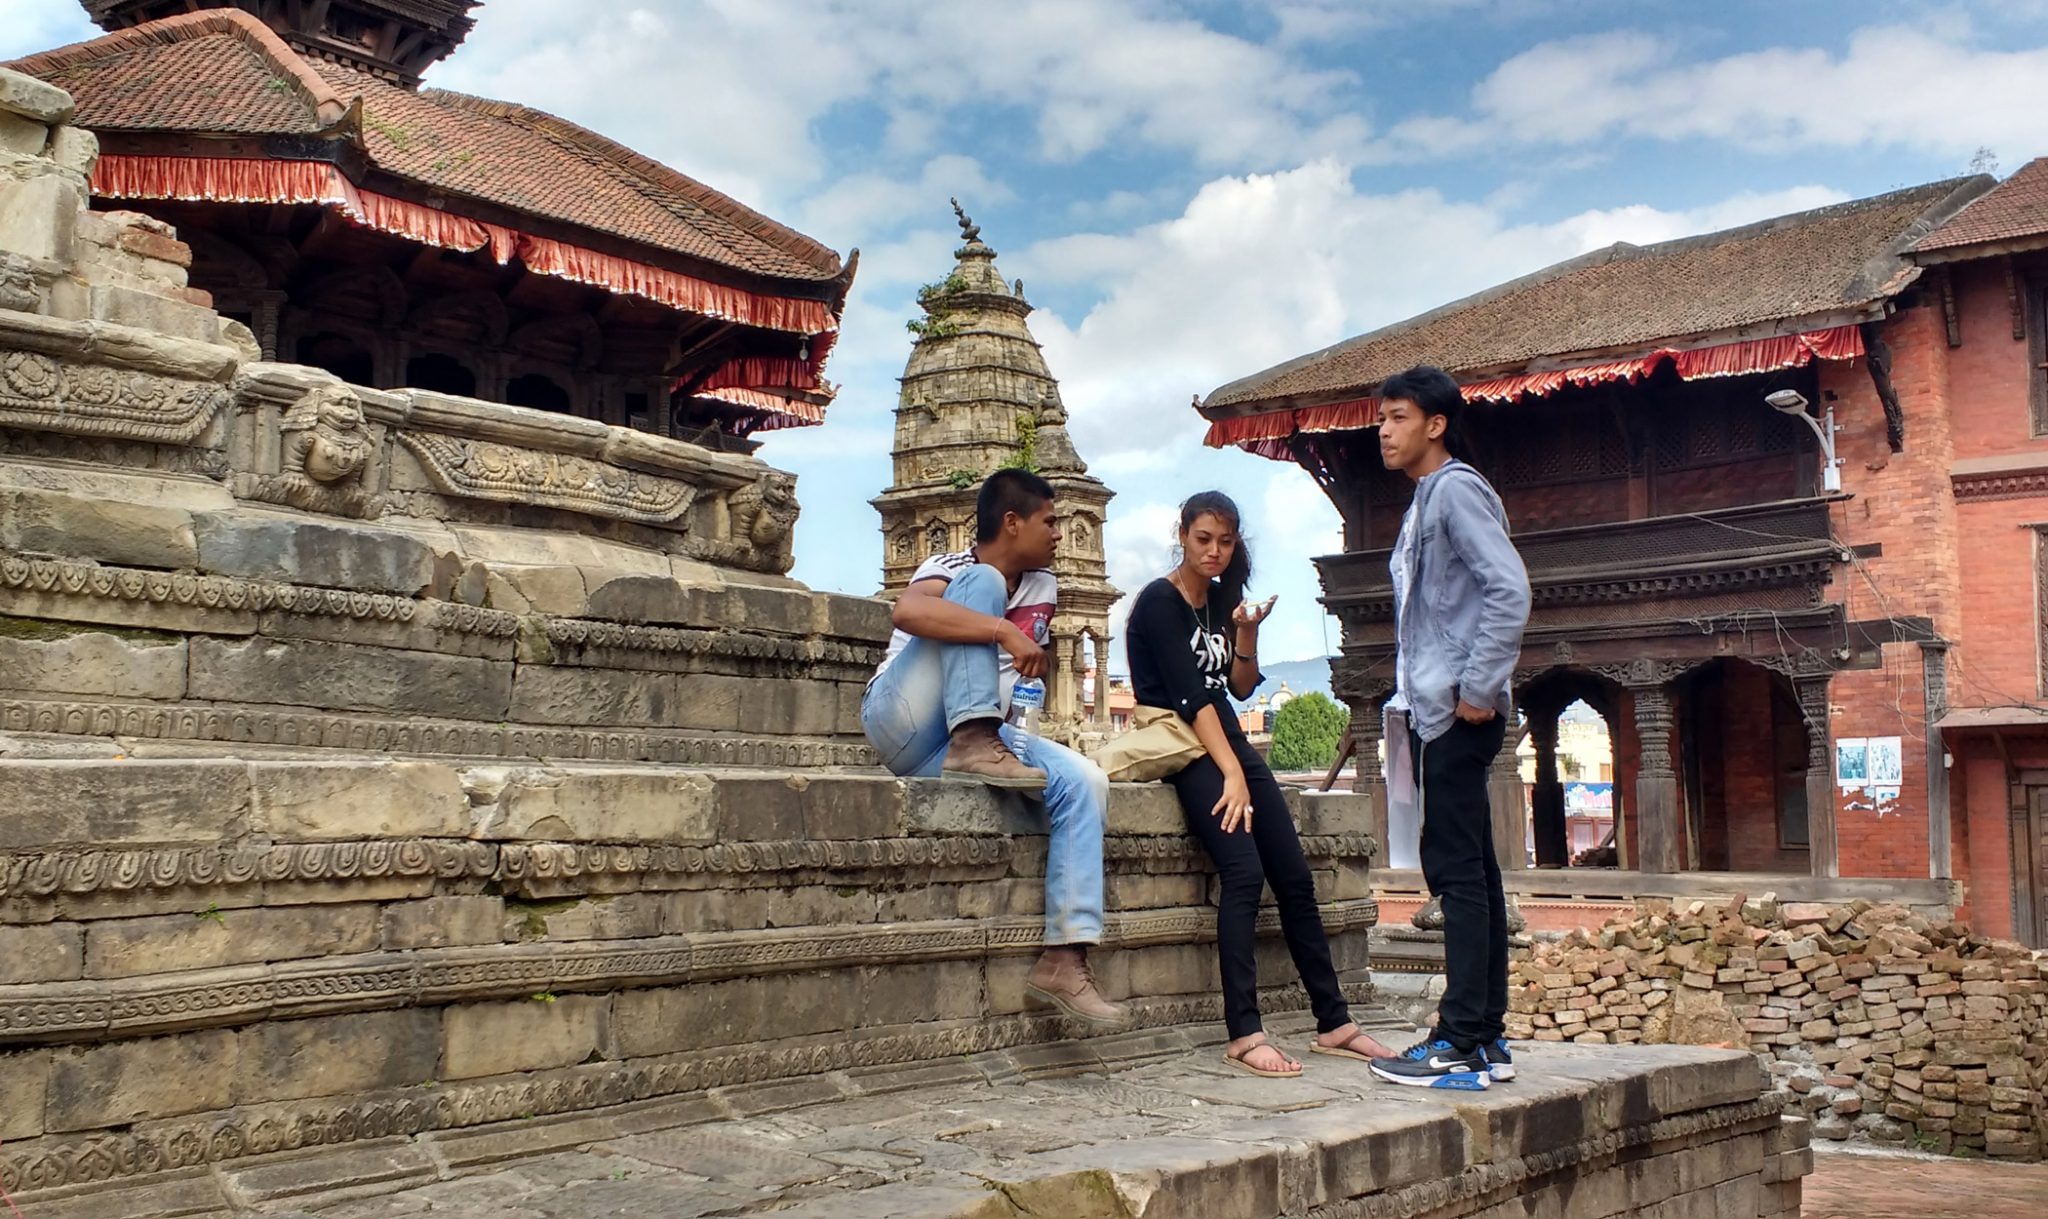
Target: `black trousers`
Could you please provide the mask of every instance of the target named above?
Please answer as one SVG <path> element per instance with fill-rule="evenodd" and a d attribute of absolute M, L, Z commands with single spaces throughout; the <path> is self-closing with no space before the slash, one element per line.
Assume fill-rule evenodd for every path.
<path fill-rule="evenodd" d="M 1352 1021 L 1337 979 L 1314 892 L 1313 883 L 1285 797 L 1264 761 L 1242 735 L 1230 733 L 1254 805 L 1249 833 L 1242 827 L 1225 835 L 1221 816 L 1211 811 L 1223 792 L 1221 769 L 1205 755 L 1171 778 L 1191 833 L 1201 842 L 1219 873 L 1218 949 L 1227 1031 L 1232 1040 L 1262 1031 L 1258 1007 L 1255 922 L 1263 887 L 1269 884 L 1275 896 L 1285 941 L 1309 997 L 1319 1030 L 1326 1033 Z"/>
<path fill-rule="evenodd" d="M 1465 1050 L 1503 1036 L 1508 1002 L 1508 936 L 1506 902 L 1494 841 L 1488 785 L 1490 767 L 1504 744 L 1506 719 L 1498 717 L 1482 725 L 1456 720 L 1444 736 L 1426 744 L 1413 737 L 1422 789 L 1421 866 L 1430 892 L 1441 899 L 1445 920 L 1446 989 L 1440 1004 L 1436 1035 Z"/>

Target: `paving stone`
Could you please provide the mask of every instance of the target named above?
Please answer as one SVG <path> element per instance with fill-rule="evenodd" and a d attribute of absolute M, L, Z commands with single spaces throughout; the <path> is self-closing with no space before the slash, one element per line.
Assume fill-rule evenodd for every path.
<path fill-rule="evenodd" d="M 212 1030 L 180 1035 L 115 1042 L 89 1047 L 61 1047 L 53 1051 L 46 1128 L 52 1132 L 67 1132 L 224 1108 L 230 1103 L 236 1070 L 236 1034 L 230 1030 Z"/>
<path fill-rule="evenodd" d="M 174 570 L 196 568 L 199 558 L 193 513 L 178 505 L 105 498 L 97 494 L 23 488 L 0 493 L 0 542 L 11 549 L 33 553 L 81 557 L 118 565 Z"/>
<path fill-rule="evenodd" d="M 338 762 L 255 762 L 250 765 L 255 830 L 289 841 L 303 840 L 466 836 L 470 828 L 471 807 L 454 766 L 406 759 Z"/>
<path fill-rule="evenodd" d="M 250 803 L 247 767 L 237 762 L 12 760 L 0 768 L 0 809 L 35 809 L 35 817 L 0 817 L 0 850 L 45 850 L 58 845 L 87 844 L 96 846 L 172 842 L 213 842 L 237 836 L 246 829 Z"/>
<path fill-rule="evenodd" d="M 419 596 L 434 587 L 437 559 L 432 548 L 409 533 L 360 525 L 337 525 L 308 519 L 254 517 L 246 509 L 234 512 L 200 513 L 194 519 L 200 566 L 211 574 L 410 596 Z"/>

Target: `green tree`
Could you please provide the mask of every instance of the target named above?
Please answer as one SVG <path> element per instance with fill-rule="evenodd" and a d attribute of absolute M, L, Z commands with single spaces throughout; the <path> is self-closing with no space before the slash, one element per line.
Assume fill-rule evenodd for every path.
<path fill-rule="evenodd" d="M 1281 707 L 1274 719 L 1269 760 L 1274 771 L 1322 770 L 1334 761 L 1349 720 L 1348 713 L 1328 696 L 1318 690 L 1293 698 Z"/>

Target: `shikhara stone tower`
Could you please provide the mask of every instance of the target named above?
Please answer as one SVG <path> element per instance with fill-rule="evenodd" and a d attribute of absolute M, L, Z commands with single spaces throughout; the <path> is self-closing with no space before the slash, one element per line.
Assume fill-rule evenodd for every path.
<path fill-rule="evenodd" d="M 1054 484 L 1063 538 L 1054 568 L 1059 581 L 1059 611 L 1052 624 L 1055 672 L 1048 686 L 1048 735 L 1072 742 L 1107 731 L 1107 698 L 1099 698 L 1091 715 L 1083 697 L 1089 643 L 1103 675 L 1110 655 L 1109 611 L 1121 594 L 1106 578 L 1102 528 L 1112 491 L 1089 473 L 1068 436 L 1059 390 L 1025 321 L 1031 310 L 1019 282 L 1007 284 L 995 266 L 996 253 L 955 201 L 964 241 L 950 275 L 919 293 L 925 317 L 910 324 L 917 337 L 900 383 L 891 486 L 872 502 L 882 516 L 884 595 L 898 595 L 924 557 L 973 545 L 975 497 L 981 480 L 1000 467 L 1020 465 L 1035 470 Z"/>

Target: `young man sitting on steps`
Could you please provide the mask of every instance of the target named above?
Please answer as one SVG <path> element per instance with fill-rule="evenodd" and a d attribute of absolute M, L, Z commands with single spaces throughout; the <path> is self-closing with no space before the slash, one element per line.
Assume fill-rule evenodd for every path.
<path fill-rule="evenodd" d="M 1056 601 L 1056 582 L 1049 569 L 1059 540 L 1050 483 L 1026 470 L 1006 469 L 988 477 L 977 500 L 977 544 L 968 552 L 933 555 L 918 567 L 892 614 L 895 632 L 862 704 L 863 728 L 885 765 L 896 775 L 968 779 L 998 787 L 1041 790 L 1050 823 L 1045 889 L 1046 947 L 1029 978 L 1029 992 L 1068 1015 L 1101 1027 L 1123 1023 L 1125 1011 L 1101 997 L 1085 954 L 1102 936 L 1104 893 L 1102 845 L 1109 785 L 1104 771 L 1078 753 L 1042 738 L 1025 743 L 1002 720 L 1019 677 L 1043 679 L 1051 666 L 1045 647 Z"/>

